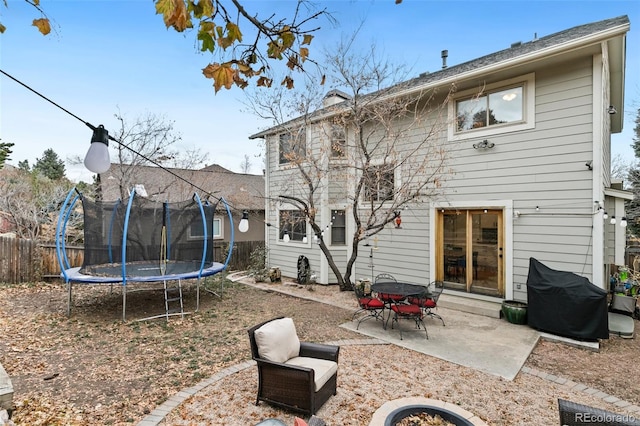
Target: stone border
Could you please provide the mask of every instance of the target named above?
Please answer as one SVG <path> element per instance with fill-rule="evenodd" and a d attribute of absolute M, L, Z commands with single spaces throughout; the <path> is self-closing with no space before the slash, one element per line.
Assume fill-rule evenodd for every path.
<path fill-rule="evenodd" d="M 470 422 L 475 426 L 487 426 L 487 424 L 482 420 L 469 411 L 463 409 L 457 405 L 442 401 L 423 397 L 407 397 L 386 402 L 377 410 L 375 412 L 368 426 L 384 426 L 387 417 L 396 409 L 408 406 L 417 405 L 427 405 L 448 410 L 464 418 Z"/>
<path fill-rule="evenodd" d="M 614 396 L 598 390 L 562 377 L 551 374 L 525 366 L 523 366 L 520 372 L 538 377 L 553 383 L 559 384 L 575 391 L 580 391 L 598 398 L 619 408 L 623 408 L 634 414 L 640 414 L 640 406 L 631 403 Z"/>

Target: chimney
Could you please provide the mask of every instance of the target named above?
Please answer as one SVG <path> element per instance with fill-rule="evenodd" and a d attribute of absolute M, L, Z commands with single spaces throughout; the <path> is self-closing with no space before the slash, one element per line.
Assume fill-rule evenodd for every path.
<path fill-rule="evenodd" d="M 443 61 L 442 69 L 446 69 L 447 67 L 446 61 L 448 56 L 448 50 L 442 50 L 441 53 L 442 63 Z"/>
<path fill-rule="evenodd" d="M 328 107 L 342 102 L 351 98 L 349 95 L 339 90 L 334 89 L 328 92 L 323 99 L 322 104 L 323 102 L 323 107 Z"/>

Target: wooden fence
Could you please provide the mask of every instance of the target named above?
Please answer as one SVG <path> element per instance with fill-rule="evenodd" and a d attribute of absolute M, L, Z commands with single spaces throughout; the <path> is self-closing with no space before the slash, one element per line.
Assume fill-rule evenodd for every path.
<path fill-rule="evenodd" d="M 59 278 L 61 273 L 57 257 L 55 243 L 40 243 L 36 241 L 6 237 L 0 237 L 0 283 L 13 283 L 32 282 L 44 279 Z M 233 252 L 227 270 L 244 270 L 249 267 L 251 254 L 255 249 L 264 245 L 263 241 L 235 242 Z M 84 258 L 84 248 L 80 246 L 66 246 L 66 254 L 71 267 L 81 266 Z M 226 259 L 227 242 L 214 242 L 214 257 L 216 262 L 224 263 Z"/>

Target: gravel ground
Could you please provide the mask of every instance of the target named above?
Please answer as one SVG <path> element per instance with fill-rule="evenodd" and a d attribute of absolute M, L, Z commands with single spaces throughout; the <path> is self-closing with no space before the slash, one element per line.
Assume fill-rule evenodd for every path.
<path fill-rule="evenodd" d="M 117 287 L 80 285 L 75 287 L 74 307 L 70 319 L 66 315 L 66 291 L 64 285 L 40 283 L 17 286 L 0 286 L 0 361 L 13 381 L 15 410 L 13 420 L 19 425 L 134 425 L 176 393 L 218 373 L 250 359 L 246 330 L 257 323 L 278 316 L 292 316 L 301 340 L 324 342 L 363 339 L 361 335 L 338 326 L 350 320 L 356 306 L 352 293 L 338 291 L 335 286 L 300 286 L 286 282 L 262 284 L 262 289 L 240 283 L 228 284 L 221 298 L 203 292 L 199 312 L 185 317 L 139 322 L 132 320 L 162 311 L 162 298 L 157 291 L 130 292 L 127 297 L 127 323 L 121 321 L 121 295 Z M 627 411 L 601 399 L 528 374 L 519 374 L 513 382 L 390 345 L 345 345 L 341 348 L 338 394 L 330 399 L 318 414 L 330 425 L 367 425 L 374 411 L 388 400 L 413 396 L 432 398 L 456 404 L 492 425 L 558 425 L 557 397 L 622 413 Z M 574 380 L 640 406 L 640 388 L 634 368 L 640 350 L 639 339 L 623 339 L 611 336 L 597 353 L 550 342 L 539 343 L 527 361 L 526 366 Z M 265 418 L 277 416 L 292 426 L 294 415 L 263 404 L 255 405 L 257 374 L 254 367 L 239 372 L 209 386 L 171 411 L 163 424 L 170 425 L 252 425 Z M 185 303 L 188 310 L 193 310 L 195 303 L 195 287 L 186 285 Z M 218 283 L 207 283 L 216 290 Z"/>
<path fill-rule="evenodd" d="M 625 414 L 625 410 L 604 401 L 600 398 L 521 372 L 514 381 L 510 381 L 392 345 L 347 345 L 341 347 L 338 394 L 330 399 L 317 413 L 331 425 L 368 425 L 374 411 L 388 400 L 415 396 L 436 399 L 456 404 L 473 413 L 490 425 L 552 425 L 558 423 L 557 399 L 561 398 Z M 586 383 L 633 403 L 640 404 L 640 389 L 635 378 L 611 365 L 630 362 L 632 354 L 639 354 L 637 340 L 613 338 L 602 343 L 602 350 L 598 353 L 549 342 L 541 342 L 533 352 L 527 366 Z M 249 368 L 206 388 L 173 411 L 166 419 L 167 425 L 234 425 L 253 424 L 270 417 L 276 417 L 292 425 L 295 415 L 261 403 L 255 406 L 256 368 Z M 258 284 L 261 288 L 281 291 L 315 299 L 354 310 L 356 306 L 351 295 L 337 291 L 334 287 L 313 286 L 314 291 L 290 283 Z"/>

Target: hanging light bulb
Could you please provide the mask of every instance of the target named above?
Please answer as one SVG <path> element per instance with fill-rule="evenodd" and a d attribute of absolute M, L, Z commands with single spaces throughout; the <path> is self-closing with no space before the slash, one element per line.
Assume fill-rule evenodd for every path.
<path fill-rule="evenodd" d="M 616 224 L 616 220 L 615 216 L 611 216 L 610 223 L 610 224 L 614 225 Z"/>
<path fill-rule="evenodd" d="M 316 234 L 314 234 L 313 238 L 313 242 L 317 244 L 319 241 L 318 235 Z"/>
<path fill-rule="evenodd" d="M 290 237 L 288 232 L 285 231 L 283 238 L 283 242 L 288 243 L 290 241 Z"/>
<path fill-rule="evenodd" d="M 86 168 L 95 173 L 103 173 L 110 169 L 110 161 L 108 149 L 108 132 L 103 125 L 99 125 L 97 128 L 93 128 L 93 133 L 90 147 L 84 159 L 84 164 Z"/>
<path fill-rule="evenodd" d="M 626 217 L 622 217 L 620 221 L 620 226 L 624 228 L 628 227 L 627 226 L 627 222 Z"/>
<path fill-rule="evenodd" d="M 604 220 L 608 219 L 608 214 L 606 210 L 605 210 L 603 214 L 603 218 Z"/>
<path fill-rule="evenodd" d="M 302 240 L 303 243 L 306 244 L 308 243 L 308 239 L 307 236 L 304 236 Z"/>
<path fill-rule="evenodd" d="M 242 218 L 239 223 L 238 230 L 243 233 L 248 231 L 249 227 L 248 215 L 248 211 L 244 210 L 242 214 Z"/>
<path fill-rule="evenodd" d="M 396 215 L 394 220 L 396 229 L 400 229 L 401 227 L 402 221 L 400 213 L 400 211 L 398 211 L 394 214 Z"/>

